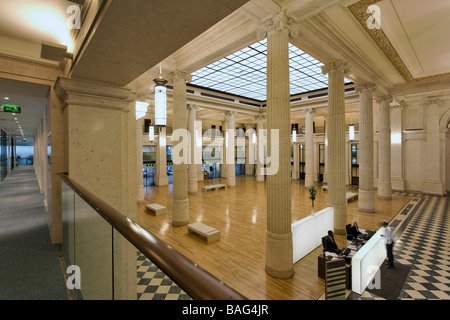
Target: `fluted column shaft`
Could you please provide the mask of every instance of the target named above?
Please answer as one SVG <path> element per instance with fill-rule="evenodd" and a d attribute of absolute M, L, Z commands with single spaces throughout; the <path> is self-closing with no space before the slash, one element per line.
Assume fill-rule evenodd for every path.
<path fill-rule="evenodd" d="M 374 178 L 374 153 L 373 130 L 373 92 L 376 86 L 370 82 L 356 87 L 360 94 L 359 131 L 359 183 L 358 206 L 359 211 L 366 212 L 375 212 L 375 201 Z"/>
<path fill-rule="evenodd" d="M 159 127 L 158 130 L 158 139 L 157 137 L 158 142 L 156 146 L 156 159 L 155 184 L 158 186 L 164 186 L 168 185 L 167 166 L 166 131 L 166 127 Z"/>
<path fill-rule="evenodd" d="M 305 110 L 305 150 L 306 161 L 305 166 L 305 187 L 308 188 L 312 185 L 314 185 L 314 145 L 313 138 L 314 140 L 313 129 L 313 119 L 312 110 L 313 109 L 309 108 Z"/>
<path fill-rule="evenodd" d="M 293 255 L 291 225 L 291 191 L 290 152 L 291 145 L 290 136 L 290 94 L 289 71 L 289 36 L 295 26 L 293 21 L 282 12 L 280 14 L 264 22 L 263 30 L 267 36 L 267 106 L 268 154 L 272 159 L 269 165 L 274 166 L 273 161 L 278 157 L 278 171 L 267 176 L 267 220 L 266 243 L 266 272 L 273 277 L 280 278 L 288 278 L 293 276 Z M 278 144 L 279 151 L 278 155 L 272 153 L 272 144 Z M 272 130 L 278 130 L 278 141 L 274 141 Z"/>
<path fill-rule="evenodd" d="M 345 175 L 346 177 L 346 167 L 345 163 L 346 159 L 345 126 L 345 114 L 344 77 L 348 70 L 347 64 L 340 60 L 338 61 L 329 63 L 322 67 L 323 74 L 328 74 L 328 157 L 327 161 L 328 171 L 328 205 L 334 208 L 334 228 L 336 234 L 345 234 L 345 226 L 347 222 L 347 211 L 346 188 Z"/>
<path fill-rule="evenodd" d="M 391 170 L 391 138 L 390 115 L 390 104 L 392 101 L 392 96 L 385 96 L 378 100 L 379 104 L 378 139 L 379 152 L 378 155 L 379 162 L 378 186 L 378 198 L 383 199 L 392 199 Z"/>
<path fill-rule="evenodd" d="M 174 226 L 183 226 L 189 224 L 189 210 L 188 187 L 187 164 L 183 162 L 182 163 L 173 165 L 173 201 L 172 224 Z M 183 72 L 176 71 L 172 74 L 173 80 L 173 130 L 180 129 L 187 129 L 186 89 L 186 81 L 189 81 L 189 75 Z"/>
<path fill-rule="evenodd" d="M 236 187 L 235 166 L 235 135 L 236 131 L 235 124 L 235 112 L 227 112 L 227 120 L 228 128 L 227 126 L 228 140 L 228 145 L 226 146 L 227 158 L 227 187 Z"/>
<path fill-rule="evenodd" d="M 262 150 L 264 147 L 262 143 L 261 144 L 262 139 L 258 138 L 262 135 L 262 131 L 264 124 L 264 117 L 262 116 L 258 116 L 256 117 L 257 123 L 257 153 L 256 158 L 257 162 L 256 167 L 257 165 L 256 172 L 256 181 L 259 182 L 264 182 L 265 180 L 263 170 L 264 172 L 264 158 L 259 155 L 262 154 Z"/>
<path fill-rule="evenodd" d="M 190 146 L 190 161 L 188 167 L 188 194 L 196 194 L 198 190 L 197 183 L 197 166 L 198 166 L 195 162 L 195 155 L 197 146 L 196 145 L 197 140 L 195 123 L 196 119 L 196 112 L 198 108 L 194 105 L 188 105 L 188 130 L 190 134 L 191 141 Z"/>

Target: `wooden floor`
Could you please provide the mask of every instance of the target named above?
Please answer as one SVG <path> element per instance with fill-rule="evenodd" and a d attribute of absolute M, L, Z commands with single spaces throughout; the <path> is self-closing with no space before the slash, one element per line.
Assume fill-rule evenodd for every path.
<path fill-rule="evenodd" d="M 319 299 L 324 291 L 324 280 L 317 276 L 317 258 L 323 249 L 319 247 L 299 261 L 294 266 L 295 276 L 286 280 L 275 279 L 265 273 L 266 191 L 266 183 L 257 183 L 253 176 L 237 176 L 236 187 L 206 192 L 202 191 L 201 186 L 226 182 L 225 178 L 208 180 L 198 182 L 198 194 L 189 195 L 189 223 L 198 221 L 220 230 L 221 236 L 220 241 L 209 244 L 193 235 L 188 233 L 187 226 L 175 227 L 171 226 L 172 202 L 172 185 L 159 187 L 145 187 L 145 202 L 138 205 L 138 223 L 222 281 L 251 300 L 306 300 Z M 392 200 L 376 200 L 376 213 L 358 212 L 358 199 L 348 202 L 347 211 L 347 222 L 357 220 L 361 228 L 374 230 L 379 228 L 383 220 L 390 220 L 410 201 L 409 197 L 394 196 Z M 308 191 L 303 184 L 292 182 L 292 223 L 311 214 L 311 204 Z M 149 203 L 158 203 L 167 207 L 167 216 L 154 216 L 146 211 L 144 206 Z M 317 212 L 327 206 L 327 192 L 317 187 L 317 197 L 314 205 Z M 347 244 L 346 237 L 337 235 L 336 240 L 340 248 Z"/>

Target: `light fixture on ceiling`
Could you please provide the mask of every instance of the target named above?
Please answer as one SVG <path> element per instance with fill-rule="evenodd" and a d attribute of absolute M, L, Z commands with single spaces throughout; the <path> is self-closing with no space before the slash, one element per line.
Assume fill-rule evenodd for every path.
<path fill-rule="evenodd" d="M 160 74 L 159 78 L 152 80 L 156 83 L 155 92 L 155 126 L 160 127 L 165 127 L 167 122 L 167 104 L 166 85 L 168 81 L 162 78 L 162 69 L 160 64 Z"/>
<path fill-rule="evenodd" d="M 4 100 L 9 100 L 11 98 L 8 97 L 4 97 Z"/>
<path fill-rule="evenodd" d="M 73 53 L 68 52 L 67 46 L 57 44 L 44 41 L 42 41 L 41 44 L 41 58 L 45 59 L 50 60 L 61 62 L 66 58 L 70 60 L 73 60 Z"/>

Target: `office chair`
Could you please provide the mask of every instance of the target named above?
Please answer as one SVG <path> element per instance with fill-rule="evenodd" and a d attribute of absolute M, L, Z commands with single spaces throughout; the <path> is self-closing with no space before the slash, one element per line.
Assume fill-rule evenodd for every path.
<path fill-rule="evenodd" d="M 354 236 L 350 235 L 349 233 L 351 228 L 351 224 L 347 224 L 345 230 L 346 228 L 346 239 L 350 241 L 353 241 L 354 240 Z"/>

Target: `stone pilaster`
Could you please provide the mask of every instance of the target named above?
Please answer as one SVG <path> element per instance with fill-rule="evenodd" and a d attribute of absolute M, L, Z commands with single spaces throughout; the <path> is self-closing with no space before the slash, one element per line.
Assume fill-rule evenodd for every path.
<path fill-rule="evenodd" d="M 327 133 L 328 137 L 328 157 L 327 161 L 328 173 L 328 205 L 334 208 L 334 226 L 336 234 L 345 234 L 345 226 L 347 222 L 347 211 L 346 188 L 345 176 L 346 174 L 346 156 L 345 152 L 346 148 L 345 119 L 345 101 L 344 80 L 345 74 L 349 72 L 348 63 L 340 60 L 326 64 L 322 68 L 323 74 L 328 74 L 328 121 L 327 125 L 328 129 Z"/>
<path fill-rule="evenodd" d="M 359 183 L 358 206 L 359 211 L 366 212 L 375 212 L 375 201 L 374 178 L 374 162 L 373 111 L 373 92 L 375 89 L 375 85 L 371 83 L 365 83 L 367 84 L 360 85 L 356 88 L 360 95 L 359 122 Z"/>
<path fill-rule="evenodd" d="M 391 177 L 392 189 L 394 190 L 405 191 L 404 166 L 404 155 L 403 132 L 403 110 L 405 106 L 404 101 L 399 105 L 391 107 Z"/>
<path fill-rule="evenodd" d="M 392 101 L 392 96 L 383 96 L 378 101 L 379 107 L 378 112 L 379 116 L 378 127 L 378 142 L 379 150 L 378 154 L 379 158 L 378 165 L 379 163 L 378 186 L 378 198 L 383 199 L 392 199 L 391 169 L 391 143 L 390 110 L 390 104 Z"/>
<path fill-rule="evenodd" d="M 440 128 L 439 123 L 440 113 L 439 109 L 442 102 L 439 100 L 430 100 L 424 102 L 424 104 L 426 111 L 426 173 L 424 185 L 424 193 L 438 195 L 443 195 L 444 191 L 443 185 L 440 174 Z"/>
<path fill-rule="evenodd" d="M 296 36 L 298 30 L 294 20 L 286 16 L 285 12 L 281 12 L 276 16 L 265 20 L 258 30 L 258 35 L 260 39 L 267 36 L 267 119 L 268 141 L 268 156 L 272 157 L 271 162 L 278 160 L 278 171 L 267 176 L 267 220 L 266 243 L 266 272 L 273 277 L 280 278 L 288 278 L 293 276 L 293 254 L 291 224 L 291 193 L 290 150 L 291 146 L 290 135 L 290 94 L 289 71 L 289 36 Z M 272 141 L 272 130 L 277 130 L 279 141 Z M 272 154 L 272 144 L 278 144 L 279 154 Z"/>
<path fill-rule="evenodd" d="M 305 109 L 305 125 L 306 129 L 305 134 L 305 149 L 306 154 L 305 169 L 305 187 L 308 188 L 312 185 L 314 185 L 314 150 L 313 119 L 313 112 L 312 108 Z"/>
<path fill-rule="evenodd" d="M 325 125 L 325 154 L 324 159 L 325 157 L 325 164 L 323 176 L 323 183 L 324 183 L 328 184 L 328 115 L 324 115 Z"/>
<path fill-rule="evenodd" d="M 183 226 L 189 224 L 189 210 L 188 187 L 187 164 L 183 162 L 177 164 L 173 163 L 173 196 L 172 219 L 172 226 Z M 190 75 L 184 72 L 176 71 L 171 74 L 173 85 L 173 130 L 182 129 L 187 130 L 187 123 L 186 82 L 190 81 Z"/>

